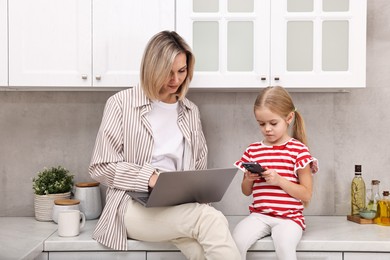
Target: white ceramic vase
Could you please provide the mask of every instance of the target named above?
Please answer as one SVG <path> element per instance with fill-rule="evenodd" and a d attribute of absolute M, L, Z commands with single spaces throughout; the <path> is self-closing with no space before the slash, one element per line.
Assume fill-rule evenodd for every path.
<path fill-rule="evenodd" d="M 34 201 L 35 216 L 36 220 L 41 221 L 52 221 L 52 214 L 54 203 L 55 200 L 60 199 L 69 199 L 71 195 L 71 191 L 66 193 L 51 194 L 45 195 L 39 195 L 35 194 Z"/>
<path fill-rule="evenodd" d="M 98 182 L 85 182 L 81 183 L 75 183 L 75 199 L 80 200 L 80 210 L 84 213 L 87 220 L 95 219 L 99 217 L 102 211 L 102 206 L 100 190 Z"/>

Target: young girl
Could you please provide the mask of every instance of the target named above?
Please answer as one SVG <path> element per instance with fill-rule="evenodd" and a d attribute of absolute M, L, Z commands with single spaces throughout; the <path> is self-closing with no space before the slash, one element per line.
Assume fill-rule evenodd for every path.
<path fill-rule="evenodd" d="M 251 144 L 245 151 L 241 159 L 234 163 L 237 167 L 244 171 L 244 175 L 241 186 L 242 191 L 246 196 L 253 195 L 253 202 L 249 207 L 250 215 L 243 219 L 235 228 L 233 232 L 233 237 L 239 249 L 242 259 L 245 260 L 248 248 L 259 239 L 271 234 L 278 259 L 285 260 L 296 259 L 296 247 L 300 240 L 305 226 L 303 213 L 304 205 L 310 201 L 312 194 L 312 173 L 318 172 L 317 161 L 311 156 L 306 145 L 306 136 L 303 118 L 297 110 L 288 92 L 283 87 L 267 87 L 259 94 L 254 105 L 254 114 L 265 140 Z M 242 165 L 242 162 L 258 162 L 266 170 L 260 175 L 247 171 Z M 292 128 L 292 135 L 289 134 L 290 124 Z"/>

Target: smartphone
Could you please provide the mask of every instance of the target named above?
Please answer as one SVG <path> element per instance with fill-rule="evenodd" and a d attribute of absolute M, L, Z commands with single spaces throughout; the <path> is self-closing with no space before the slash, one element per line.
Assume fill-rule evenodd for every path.
<path fill-rule="evenodd" d="M 242 166 L 252 173 L 256 173 L 260 176 L 263 171 L 265 171 L 264 167 L 263 169 L 262 167 L 259 163 L 255 162 L 244 162 L 243 161 Z"/>

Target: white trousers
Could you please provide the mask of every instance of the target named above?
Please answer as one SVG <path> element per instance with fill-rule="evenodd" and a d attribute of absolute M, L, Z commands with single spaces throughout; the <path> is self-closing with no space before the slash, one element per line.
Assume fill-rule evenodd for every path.
<path fill-rule="evenodd" d="M 296 260 L 296 248 L 302 236 L 302 228 L 296 223 L 291 220 L 288 220 L 269 216 L 257 213 L 251 213 L 251 214 L 239 222 L 233 232 L 233 237 L 240 252 L 242 260 L 246 260 L 247 251 L 257 240 L 262 238 L 271 234 L 275 249 L 276 254 L 279 260 Z"/>
<path fill-rule="evenodd" d="M 155 242 L 170 241 L 175 244 L 186 257 L 187 259 L 196 260 L 210 259 L 211 260 L 240 260 L 240 255 L 229 230 L 228 223 L 225 217 L 221 212 L 206 204 L 192 203 L 169 207 L 165 207 L 147 208 L 130 199 L 125 216 L 125 223 L 128 237 L 134 239 L 144 241 Z"/>

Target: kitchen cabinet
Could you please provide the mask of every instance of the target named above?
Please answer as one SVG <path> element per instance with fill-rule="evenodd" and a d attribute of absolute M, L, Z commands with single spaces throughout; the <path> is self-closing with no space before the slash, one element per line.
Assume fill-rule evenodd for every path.
<path fill-rule="evenodd" d="M 376 260 L 389 260 L 390 258 L 390 252 L 388 253 L 371 253 L 357 252 L 353 253 L 351 252 L 348 252 L 344 253 L 344 260 L 365 260 L 369 259 Z"/>
<path fill-rule="evenodd" d="M 300 260 L 343 260 L 342 252 L 297 252 L 297 258 Z M 186 259 L 182 253 L 178 252 L 147 252 L 147 260 L 184 260 Z M 264 259 L 265 260 L 279 260 L 276 256 L 275 252 L 247 252 L 247 259 L 250 260 Z"/>
<path fill-rule="evenodd" d="M 138 83 L 140 61 L 145 46 L 150 37 L 159 31 L 167 29 L 174 30 L 174 0 L 150 0 L 146 1 L 104 0 L 14 0 L 9 2 L 9 87 L 64 87 L 68 88 L 77 87 L 126 87 L 133 86 Z"/>
<path fill-rule="evenodd" d="M 180 252 L 148 252 L 147 255 L 147 259 L 150 260 L 186 260 L 186 257 Z"/>
<path fill-rule="evenodd" d="M 45 86 L 91 86 L 90 76 L 91 72 L 91 37 L 92 29 L 91 22 L 91 0 L 36 0 L 32 1 L 26 0 L 14 0 L 9 2 L 9 86 L 32 86 L 36 87 Z"/>
<path fill-rule="evenodd" d="M 49 256 L 48 252 L 44 252 L 40 253 L 36 258 L 35 256 L 34 260 L 49 260 Z"/>
<path fill-rule="evenodd" d="M 139 69 L 144 49 L 149 39 L 158 32 L 164 30 L 174 30 L 174 0 L 155 0 L 139 1 L 117 0 L 93 0 L 93 86 L 102 87 L 108 87 L 112 86 L 123 87 L 135 86 L 139 81 Z"/>
<path fill-rule="evenodd" d="M 3 86 L 7 86 L 8 84 L 8 34 L 7 13 L 7 0 L 0 0 L 0 87 Z"/>
<path fill-rule="evenodd" d="M 302 0 L 213 0 L 211 1 L 177 1 L 176 15 L 177 23 L 177 31 L 190 43 L 196 56 L 196 66 L 195 76 L 192 84 L 192 88 L 239 89 L 250 89 L 274 85 L 279 85 L 294 89 L 339 89 L 365 87 L 366 41 L 366 0 L 342 0 L 338 1 L 330 0 Z"/>
<path fill-rule="evenodd" d="M 146 252 L 121 252 L 117 251 L 109 252 L 98 252 L 94 251 L 96 252 L 49 252 L 49 260 L 70 260 L 68 259 L 77 260 L 88 260 L 92 259 L 97 260 L 110 260 L 114 259 L 119 260 L 146 260 Z"/>
<path fill-rule="evenodd" d="M 297 252 L 297 259 L 300 260 L 343 260 L 342 252 Z M 247 260 L 254 260 L 258 259 L 267 260 L 278 260 L 277 256 L 276 256 L 275 252 L 248 252 L 247 256 Z"/>

